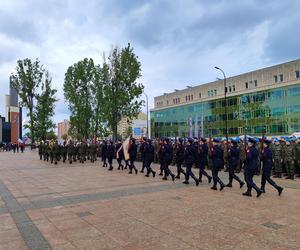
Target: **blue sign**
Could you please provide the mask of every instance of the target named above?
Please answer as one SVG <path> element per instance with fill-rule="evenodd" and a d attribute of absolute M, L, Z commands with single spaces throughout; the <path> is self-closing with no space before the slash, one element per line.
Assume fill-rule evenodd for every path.
<path fill-rule="evenodd" d="M 134 128 L 134 135 L 139 136 L 141 136 L 141 131 L 142 133 L 141 128 Z"/>

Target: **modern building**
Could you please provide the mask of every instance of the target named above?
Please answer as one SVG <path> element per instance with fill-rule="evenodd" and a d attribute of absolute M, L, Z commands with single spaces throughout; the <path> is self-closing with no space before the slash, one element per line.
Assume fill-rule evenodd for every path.
<path fill-rule="evenodd" d="M 7 142 L 18 143 L 18 139 L 22 139 L 22 109 L 19 104 L 17 91 L 11 86 L 10 87 L 10 93 L 9 95 L 5 95 L 5 113 L 6 111 L 5 118 L 1 116 L 1 122 L 0 120 L 1 125 L 0 136 L 0 141 Z"/>
<path fill-rule="evenodd" d="M 68 131 L 70 127 L 70 122 L 68 120 L 64 119 L 65 120 L 57 124 L 59 125 L 57 125 L 58 131 L 58 138 L 61 139 L 62 135 L 67 134 L 68 134 Z"/>
<path fill-rule="evenodd" d="M 160 96 L 154 98 L 155 106 L 151 111 L 151 133 L 152 137 L 160 137 L 164 136 L 175 137 L 184 137 L 192 135 L 203 136 L 226 136 L 226 116 L 228 123 L 228 132 L 229 136 L 234 136 L 241 135 L 245 133 L 252 135 L 288 135 L 300 130 L 300 60 L 293 61 L 235 76 L 226 79 L 226 89 L 223 79 L 193 87 L 188 87 L 182 90 L 177 90 L 171 93 L 166 93 Z M 225 88 L 227 99 L 227 115 L 225 111 Z"/>
<path fill-rule="evenodd" d="M 128 131 L 131 127 L 131 132 L 133 136 L 137 138 L 140 137 L 145 136 L 145 129 L 147 125 L 147 115 L 141 112 L 135 117 L 136 118 L 131 120 L 126 117 L 123 117 L 119 123 L 117 128 L 118 134 L 124 137 L 128 135 Z"/>

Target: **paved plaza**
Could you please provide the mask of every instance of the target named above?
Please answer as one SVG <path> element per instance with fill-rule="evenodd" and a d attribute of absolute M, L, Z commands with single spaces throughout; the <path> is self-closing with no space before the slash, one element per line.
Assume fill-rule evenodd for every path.
<path fill-rule="evenodd" d="M 129 175 L 127 170 L 122 171 L 115 169 L 111 172 L 101 167 L 100 162 L 80 164 L 76 163 L 71 165 L 60 163 L 56 166 L 38 159 L 37 152 L 28 151 L 23 154 L 8 152 L 0 152 L 0 249 L 167 249 L 300 249 L 300 181 L 282 180 L 277 182 L 286 188 L 280 198 L 270 185 L 266 188 L 267 193 L 258 199 L 254 196 L 250 198 L 241 195 L 245 188 L 240 190 L 236 183 L 232 189 L 226 188 L 223 192 L 210 190 L 206 180 L 197 187 L 192 183 L 188 186 L 181 184 L 182 180 L 170 181 L 162 181 L 160 176 L 147 178 L 143 174 Z M 227 182 L 227 173 L 221 173 L 222 179 Z M 159 165 L 154 165 L 157 170 Z"/>

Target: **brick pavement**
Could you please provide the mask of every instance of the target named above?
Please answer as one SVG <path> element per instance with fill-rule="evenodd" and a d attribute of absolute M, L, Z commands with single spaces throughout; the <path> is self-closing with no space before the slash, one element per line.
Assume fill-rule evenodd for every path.
<path fill-rule="evenodd" d="M 250 198 L 242 196 L 237 184 L 231 189 L 226 188 L 225 191 L 211 191 L 206 180 L 197 187 L 192 183 L 188 186 L 181 184 L 182 180 L 170 181 L 163 181 L 159 178 L 146 178 L 142 174 L 130 175 L 126 171 L 116 170 L 110 172 L 100 166 L 100 162 L 71 165 L 60 163 L 56 166 L 38 160 L 37 152 L 27 152 L 23 154 L 0 152 L 0 249 L 193 249 L 300 249 L 300 181 L 281 180 L 278 182 L 286 188 L 281 198 L 269 185 L 266 189 L 267 193 L 258 199 L 254 197 Z M 225 181 L 228 175 L 222 172 L 221 177 Z"/>

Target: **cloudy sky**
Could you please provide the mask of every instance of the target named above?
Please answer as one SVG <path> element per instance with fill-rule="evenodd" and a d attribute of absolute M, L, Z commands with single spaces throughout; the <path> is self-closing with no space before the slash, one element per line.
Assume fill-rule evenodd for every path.
<path fill-rule="evenodd" d="M 215 65 L 223 68 L 229 76 L 235 75 L 262 67 L 300 58 L 300 34 L 299 30 L 300 18 L 300 1 L 295 0 L 147 0 L 38 0 L 0 0 L 0 114 L 4 114 L 4 95 L 8 93 L 8 76 L 15 70 L 17 59 L 32 58 L 39 58 L 53 78 L 53 84 L 58 90 L 59 101 L 56 106 L 55 122 L 68 118 L 68 109 L 63 97 L 62 86 L 65 72 L 68 66 L 86 57 L 92 57 L 97 64 L 101 62 L 103 52 L 109 53 L 113 45 L 123 47 L 130 41 L 141 61 L 143 77 L 139 80 L 145 84 L 145 91 L 149 94 L 150 106 L 153 106 L 153 97 L 172 90 L 183 88 L 187 85 L 195 85 L 214 80 L 221 75 L 214 69 Z"/>

